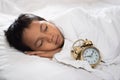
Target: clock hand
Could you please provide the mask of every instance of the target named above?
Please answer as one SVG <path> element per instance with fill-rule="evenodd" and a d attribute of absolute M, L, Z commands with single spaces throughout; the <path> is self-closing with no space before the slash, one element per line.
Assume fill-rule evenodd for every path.
<path fill-rule="evenodd" d="M 93 56 L 93 52 L 92 51 L 91 56 Z"/>
<path fill-rule="evenodd" d="M 91 57 L 91 55 L 87 55 L 89 56 L 84 56 L 87 57 Z"/>

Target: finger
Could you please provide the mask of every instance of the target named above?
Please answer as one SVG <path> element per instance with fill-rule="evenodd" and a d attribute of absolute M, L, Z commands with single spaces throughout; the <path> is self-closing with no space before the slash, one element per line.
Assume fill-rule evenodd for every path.
<path fill-rule="evenodd" d="M 32 51 L 26 51 L 23 53 L 30 55 L 34 55 L 36 53 Z"/>
<path fill-rule="evenodd" d="M 42 51 L 25 51 L 26 54 L 33 55 L 44 54 L 46 52 Z"/>

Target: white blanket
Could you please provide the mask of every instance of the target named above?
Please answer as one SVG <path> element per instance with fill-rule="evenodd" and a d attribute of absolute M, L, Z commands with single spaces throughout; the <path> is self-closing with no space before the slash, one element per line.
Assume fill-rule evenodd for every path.
<path fill-rule="evenodd" d="M 102 10 L 101 11 L 99 14 L 95 15 L 91 15 L 89 14 L 85 11 L 80 8 L 77 8 L 69 10 L 58 17 L 55 18 L 55 21 L 53 18 L 52 22 L 53 22 L 57 25 L 64 35 L 65 37 L 65 43 L 63 49 L 60 53 L 58 53 L 54 56 L 54 60 L 55 60 L 63 64 L 64 64 L 75 67 L 76 68 L 82 68 L 87 70 L 88 71 L 94 72 L 101 77 L 106 80 L 112 80 L 115 78 L 116 78 L 120 79 L 120 77 L 116 76 L 116 71 L 113 76 L 112 74 L 111 76 L 111 70 L 108 75 L 108 72 L 106 72 L 107 67 L 109 70 L 109 66 L 114 65 L 112 64 L 117 64 L 119 67 L 120 61 L 120 57 L 118 58 L 116 57 L 120 56 L 120 50 L 119 52 L 120 44 L 120 40 L 119 35 L 120 37 L 120 30 L 119 32 L 120 26 L 119 28 L 120 16 L 120 8 L 118 7 L 113 7 L 111 8 L 106 8 Z M 88 63 L 84 61 L 74 60 L 71 56 L 70 50 L 71 52 L 73 42 L 77 40 L 78 39 L 87 39 L 92 40 L 95 45 L 100 51 L 102 55 L 102 60 L 106 62 L 105 63 L 101 63 L 96 69 L 92 69 Z M 120 71 L 120 69 L 118 70 Z M 118 73 L 120 74 L 120 72 Z M 108 77 L 109 75 L 109 79 Z M 100 67 L 102 68 L 99 68 Z"/>

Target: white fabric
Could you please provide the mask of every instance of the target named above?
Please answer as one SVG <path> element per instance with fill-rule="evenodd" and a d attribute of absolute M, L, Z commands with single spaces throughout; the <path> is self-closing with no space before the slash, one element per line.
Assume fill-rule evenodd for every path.
<path fill-rule="evenodd" d="M 114 8 L 112 9 L 114 10 L 107 10 L 107 13 L 106 11 L 104 7 L 109 7 L 118 6 L 113 4 L 119 4 L 119 0 L 115 1 L 113 0 L 113 2 L 110 0 L 101 0 L 104 1 L 99 3 L 100 0 L 54 0 L 0 0 L 0 80 L 67 80 L 65 79 L 72 80 L 103 80 L 103 78 L 106 80 L 120 80 L 120 76 L 119 78 L 120 72 L 120 64 L 119 66 L 120 60 L 120 55 L 116 54 L 120 52 L 119 48 L 120 46 L 120 44 L 117 50 L 116 51 L 115 55 L 113 55 L 113 58 L 116 58 L 108 64 L 107 65 L 111 64 L 109 65 L 111 66 L 107 66 L 103 64 L 97 68 L 103 71 L 95 71 L 91 73 L 83 69 L 76 69 L 72 67 L 57 63 L 45 58 L 42 58 L 34 56 L 29 56 L 22 53 L 14 49 L 9 47 L 5 39 L 4 32 L 2 31 L 6 30 L 9 26 L 20 13 L 24 13 L 25 12 L 29 13 L 33 13 L 40 16 L 47 18 L 45 19 L 50 19 L 56 16 L 58 16 L 62 13 L 67 12 L 65 11 L 71 8 L 80 7 L 81 7 L 88 11 L 89 14 L 95 16 L 93 17 L 97 19 L 97 21 L 95 20 L 96 25 L 100 23 L 100 22 L 103 23 L 100 18 L 105 18 L 106 20 L 106 22 L 109 21 L 109 18 L 113 19 L 113 22 L 118 25 L 119 25 L 119 19 L 120 19 L 117 15 L 118 18 L 116 18 L 116 10 L 118 14 L 119 12 L 120 11 Z M 101 12 L 104 12 L 104 11 L 106 12 L 108 16 L 106 19 L 106 17 L 102 17 L 103 16 Z M 116 30 L 118 34 L 117 37 L 119 34 L 119 27 L 116 27 Z M 114 31 L 110 33 L 114 36 L 116 35 L 112 34 Z M 97 17 L 98 15 L 101 16 L 101 17 Z M 116 44 L 113 43 L 115 47 Z M 110 3 L 110 4 L 108 3 L 109 1 Z M 101 29 L 104 30 L 104 29 L 105 28 Z M 100 10 L 105 10 L 103 11 Z M 114 13 L 114 17 L 113 15 Z"/>
<path fill-rule="evenodd" d="M 55 57 L 55 60 L 61 63 L 68 65 L 70 65 L 77 68 L 83 68 L 87 70 L 88 71 L 99 72 L 100 70 L 100 74 L 98 75 L 102 75 L 103 79 L 107 80 L 102 74 L 105 74 L 105 71 L 101 72 L 101 69 L 96 71 L 97 70 L 93 70 L 87 62 L 83 61 L 81 61 L 77 60 L 77 61 L 73 59 L 70 52 L 72 48 L 72 44 L 73 44 L 75 40 L 82 39 L 86 39 L 92 40 L 95 45 L 100 51 L 102 56 L 102 60 L 105 61 L 104 65 L 110 66 L 110 64 L 114 64 L 117 63 L 112 60 L 115 60 L 117 56 L 119 56 L 120 53 L 118 51 L 120 47 L 120 37 L 119 39 L 120 33 L 119 35 L 120 31 L 119 30 L 120 28 L 118 23 L 120 22 L 119 18 L 120 16 L 120 8 L 118 7 L 113 7 L 111 8 L 106 8 L 101 11 L 102 12 L 97 15 L 90 15 L 86 12 L 83 10 L 79 8 L 77 8 L 70 10 L 65 13 L 64 13 L 58 17 L 55 18 L 55 21 L 54 19 L 52 20 L 62 31 L 65 37 L 65 43 L 63 49 L 60 53 L 55 54 L 54 59 Z M 120 61 L 120 58 L 116 59 Z M 108 75 L 111 76 L 111 74 Z M 113 79 L 112 77 L 111 80 Z M 113 17 L 114 15 L 114 19 Z M 116 74 L 115 72 L 114 74 Z M 108 79 L 109 80 L 110 80 L 109 78 Z"/>
<path fill-rule="evenodd" d="M 119 24 L 120 18 L 119 12 L 120 14 L 120 8 L 118 7 L 114 7 L 110 8 L 104 9 L 100 11 L 102 12 L 97 15 L 90 15 L 86 12 L 79 8 L 76 8 L 69 11 L 60 16 L 55 18 L 55 22 L 53 19 L 53 22 L 63 30 L 63 33 L 66 39 L 72 42 L 72 43 L 67 43 L 70 45 L 69 52 L 70 50 L 72 45 L 76 40 L 81 39 L 87 39 L 92 40 L 95 45 L 101 52 L 103 56 L 103 60 L 111 60 L 117 57 L 119 54 L 118 49 L 119 51 L 119 46 L 120 40 L 119 35 L 120 37 L 120 33 L 119 28 L 120 30 Z M 66 50 L 66 47 L 65 48 Z"/>

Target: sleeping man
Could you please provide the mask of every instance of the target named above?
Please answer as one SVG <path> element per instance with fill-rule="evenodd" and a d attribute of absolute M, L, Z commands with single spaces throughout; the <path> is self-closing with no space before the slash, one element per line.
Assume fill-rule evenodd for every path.
<path fill-rule="evenodd" d="M 96 47 L 99 49 L 103 56 L 102 55 L 102 60 L 106 62 L 109 61 L 109 62 L 117 56 L 117 48 L 119 44 L 119 40 L 118 36 L 117 36 L 119 32 L 117 33 L 116 29 L 119 27 L 117 26 L 112 27 L 114 26 L 109 25 L 109 20 L 107 23 L 106 21 L 106 17 L 104 21 L 103 17 L 99 17 L 101 18 L 97 21 L 95 17 L 89 15 L 83 11 L 79 9 L 71 9 L 73 10 L 69 10 L 58 17 L 53 18 L 50 20 L 49 21 L 36 15 L 32 14 L 21 14 L 10 26 L 5 32 L 5 35 L 7 40 L 11 47 L 13 47 L 20 51 L 24 52 L 25 54 L 38 56 L 52 59 L 56 59 L 61 62 L 64 62 L 76 67 L 84 67 L 81 65 L 75 65 L 69 61 L 72 59 L 72 58 L 70 54 L 71 48 L 74 42 L 79 39 L 86 39 L 92 40 Z M 109 45 L 114 42 L 116 42 L 111 46 Z M 112 53 L 116 51 L 116 53 Z M 85 63 L 86 65 L 88 64 L 86 63 Z M 114 34 L 114 39 L 113 37 Z"/>

